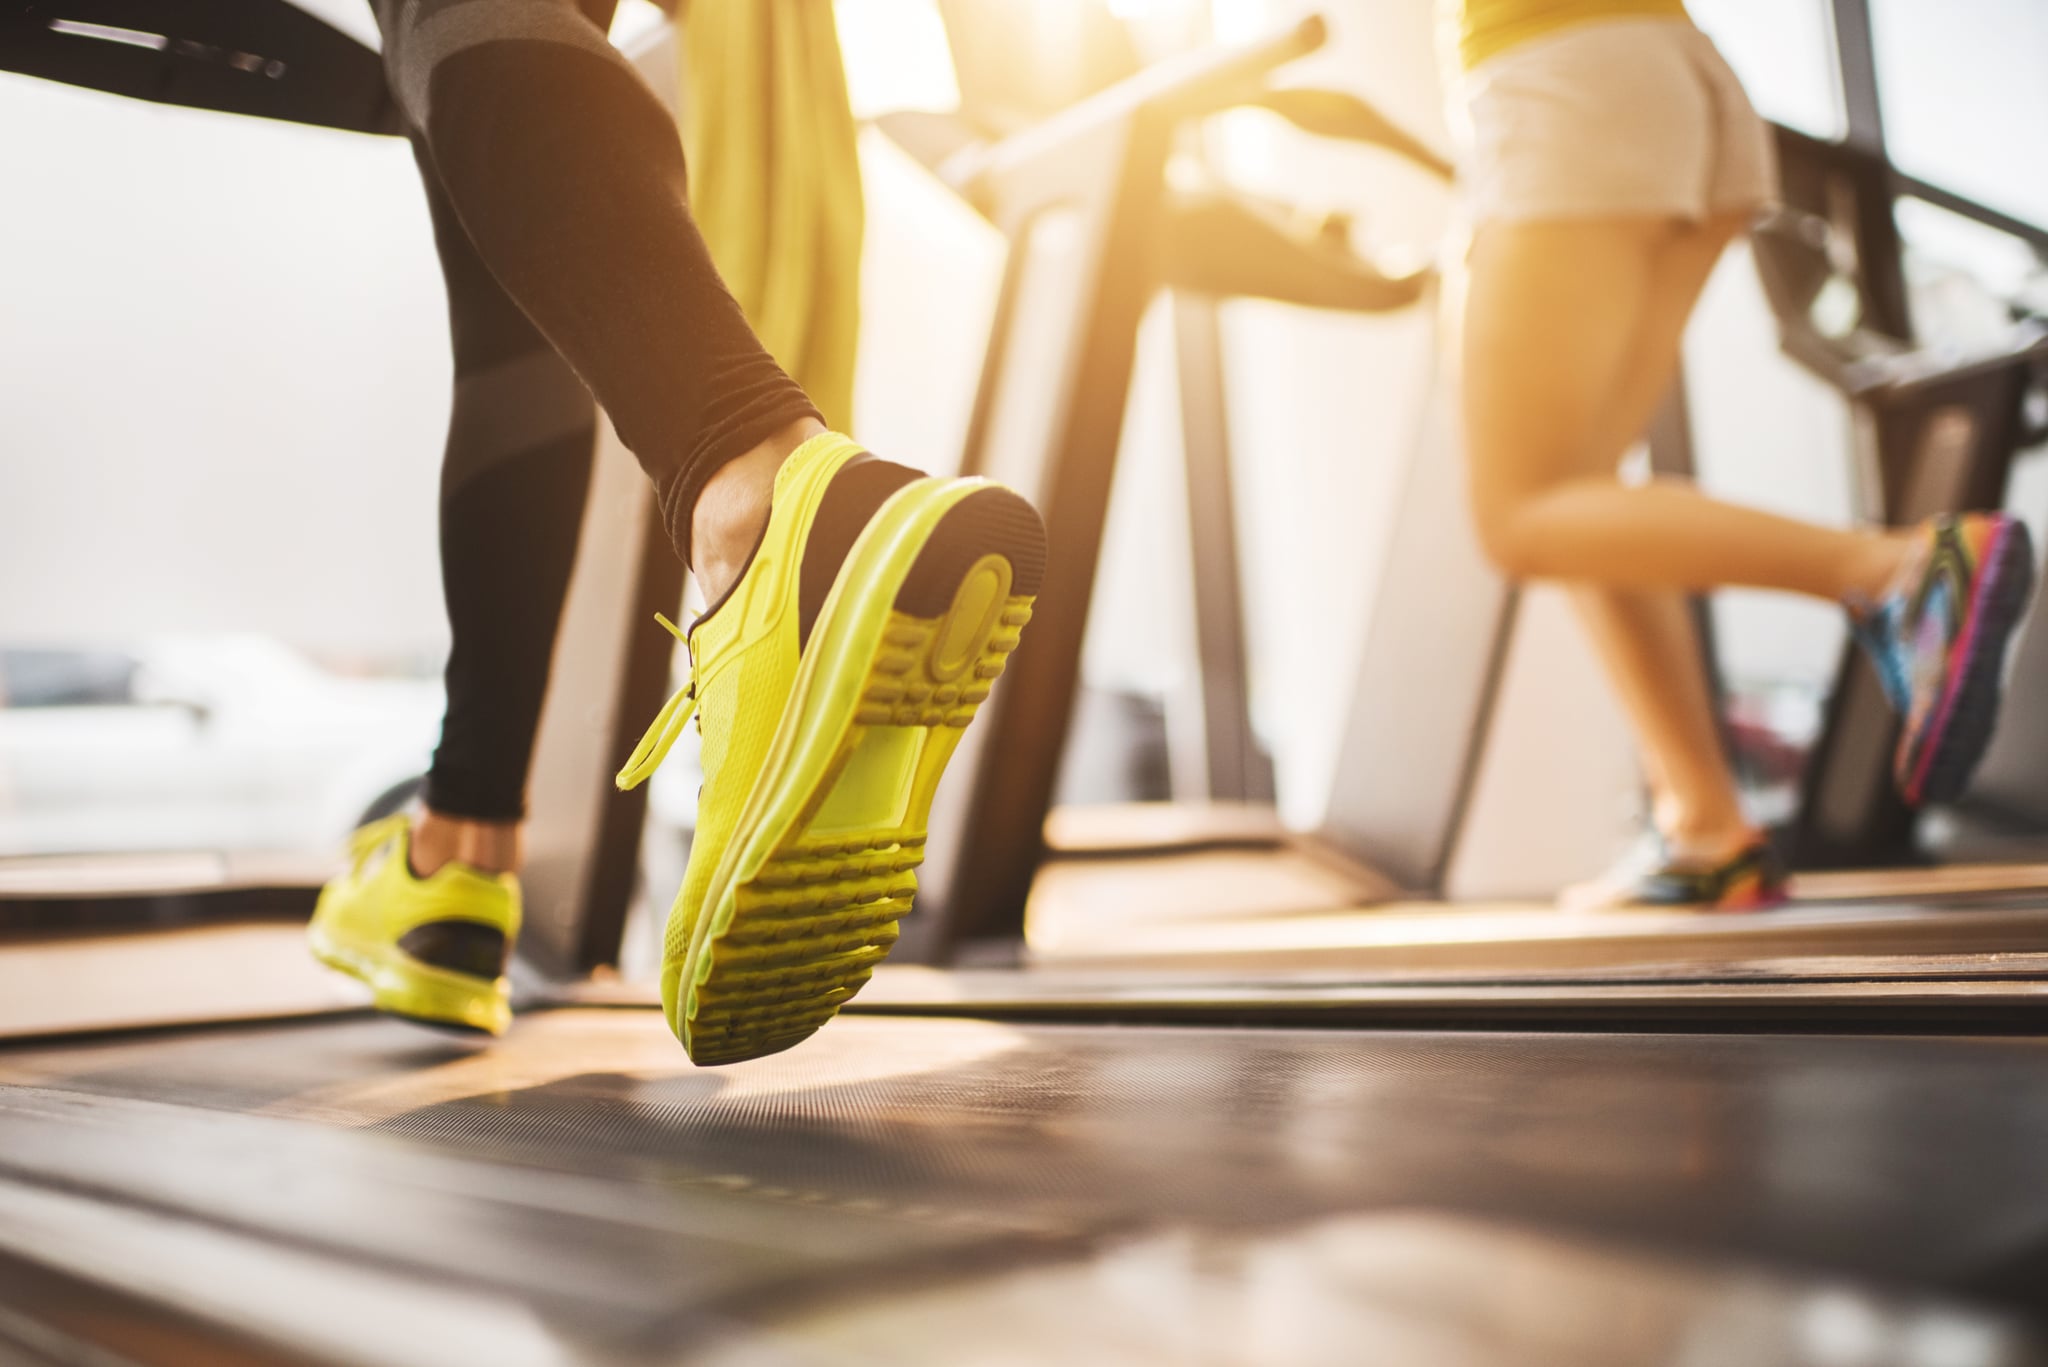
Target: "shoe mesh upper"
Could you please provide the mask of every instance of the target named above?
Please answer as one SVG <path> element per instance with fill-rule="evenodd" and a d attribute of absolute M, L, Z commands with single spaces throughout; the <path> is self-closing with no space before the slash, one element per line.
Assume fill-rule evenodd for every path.
<path fill-rule="evenodd" d="M 843 436 L 827 434 L 801 446 L 778 472 L 769 526 L 734 591 L 689 632 L 704 783 L 699 798 L 697 824 L 685 877 L 670 914 L 664 938 L 664 961 L 673 962 L 686 956 L 697 916 L 764 764 L 794 684 L 799 662 L 799 577 L 795 572 L 824 492 L 838 468 L 862 454 L 859 447 Z"/>

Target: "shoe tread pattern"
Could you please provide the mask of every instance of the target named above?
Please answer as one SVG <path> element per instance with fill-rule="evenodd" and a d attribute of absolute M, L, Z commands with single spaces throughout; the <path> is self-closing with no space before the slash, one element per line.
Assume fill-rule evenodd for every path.
<path fill-rule="evenodd" d="M 714 971 L 698 985 L 688 1033 L 691 1055 L 700 1065 L 735 1062 L 787 1049 L 814 1033 L 863 987 L 896 940 L 917 888 L 915 871 L 924 859 L 926 832 L 919 828 L 812 836 L 800 827 L 753 877 L 739 886 L 731 924 L 709 945 Z M 867 676 L 841 756 L 850 755 L 869 726 L 967 727 L 1016 648 L 1032 613 L 1030 597 L 1007 598 L 970 668 L 942 681 L 929 667 L 947 620 L 892 612 Z"/>

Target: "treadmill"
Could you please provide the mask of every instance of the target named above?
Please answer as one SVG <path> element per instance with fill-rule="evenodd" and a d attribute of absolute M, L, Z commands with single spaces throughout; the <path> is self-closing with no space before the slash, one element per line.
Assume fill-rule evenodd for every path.
<path fill-rule="evenodd" d="M 1032 627 L 982 730 L 961 747 L 933 817 L 916 924 L 897 953 L 971 965 L 1036 960 L 1119 972 L 1171 964 L 1200 970 L 1552 970 L 1594 964 L 1625 972 L 1791 954 L 1941 951 L 1975 935 L 2014 951 L 2042 947 L 2042 865 L 1870 873 L 1918 858 L 1911 817 L 1891 793 L 1887 761 L 1895 731 L 1874 679 L 1851 653 L 1809 766 L 1799 823 L 1789 835 L 1799 906 L 1701 931 L 1697 916 L 1568 916 L 1531 904 L 1458 905 L 1447 898 L 1522 622 L 1518 594 L 1486 565 L 1468 529 L 1460 471 L 1440 402 L 1430 404 L 1397 501 L 1368 627 L 1323 830 L 1286 831 L 1270 813 L 1271 778 L 1250 723 L 1217 307 L 1235 297 L 1373 314 L 1428 306 L 1429 272 L 1388 273 L 1350 248 L 1345 231 L 1289 234 L 1290 211 L 1184 174 L 1201 116 L 1230 107 L 1266 107 L 1312 135 L 1350 140 L 1447 179 L 1444 161 L 1357 97 L 1303 87 L 1283 65 L 1322 41 L 1307 28 L 1274 39 L 1251 65 L 1164 97 L 1166 73 L 1214 60 L 1202 52 L 1166 58 L 1051 110 L 1028 108 L 1003 74 L 1033 70 L 1028 21 L 991 0 L 949 0 L 943 7 L 968 95 L 956 113 L 884 116 L 881 128 L 1000 229 L 1011 245 L 962 465 L 1033 496 L 1060 551 Z M 2010 343 L 1959 359 L 1912 337 L 1892 201 L 1915 191 L 1876 151 L 1780 131 L 1789 197 L 1801 223 L 1836 236 L 1800 257 L 1789 213 L 1759 238 L 1758 261 L 1787 352 L 1843 390 L 1869 421 L 1870 515 L 1896 523 L 1998 503 L 2032 424 L 2028 399 L 2045 351 L 2038 328 L 2016 324 Z M 1140 320 L 1160 295 L 1173 311 L 1203 703 L 1198 745 L 1170 757 L 1211 801 L 1085 811 L 1053 805 L 1079 692 L 1082 646 L 1117 465 Z M 1864 327 L 1852 337 L 1824 337 L 1810 317 L 1814 292 L 1843 260 L 1864 296 Z M 1668 474 L 1693 472 L 1682 388 L 1651 432 L 1652 465 Z M 1108 81 L 1137 58 L 1112 27 L 1071 79 Z"/>
<path fill-rule="evenodd" d="M 1957 914 L 1946 954 L 1904 937 L 1859 957 L 1692 924 L 1701 954 L 1651 973 L 1566 944 L 1544 962 L 1450 963 L 1413 944 L 1399 966 L 1316 975 L 892 967 L 801 1050 L 722 1069 L 692 1068 L 640 988 L 613 975 L 634 861 L 587 825 L 609 757 L 598 742 L 620 697 L 570 677 L 549 720 L 563 806 L 538 815 L 534 961 L 521 967 L 521 1022 L 499 1043 L 447 1038 L 334 1001 L 232 1005 L 222 931 L 298 946 L 291 891 L 244 869 L 236 908 L 213 924 L 132 929 L 120 940 L 17 927 L 0 950 L 0 1361 L 32 1363 L 1349 1363 L 2010 1365 L 2048 1361 L 2048 1111 L 2039 1100 L 2048 954 L 2011 945 L 2001 920 Z M 1111 90 L 1130 124 L 1109 146 L 1151 148 L 1213 93 L 1241 94 L 1325 35 L 1308 23 L 1261 43 L 1206 53 Z M 648 591 L 641 542 L 592 537 L 611 573 Z M 65 1024 L 23 1028 L 19 1004 L 35 986 L 77 1008 Z M 615 690 L 659 679 L 667 658 L 634 656 Z M 574 627 L 606 640 L 605 605 L 578 600 Z M 141 1009 L 167 990 L 177 1011 Z"/>
<path fill-rule="evenodd" d="M 1783 128 L 1777 138 L 1787 203 L 1753 237 L 1755 258 L 1788 355 L 1848 399 L 1857 418 L 1864 515 L 1889 526 L 1909 526 L 1937 513 L 2000 509 L 2006 505 L 2016 455 L 2048 440 L 2048 319 L 2016 309 L 2004 334 L 1966 347 L 1919 340 L 1909 309 L 1893 202 L 1907 187 L 1881 154 L 1850 143 L 1829 143 Z M 1928 854 L 1917 836 L 1921 816 L 1899 799 L 1888 768 L 1900 727 L 1875 677 L 1852 647 L 1845 650 L 1821 735 L 1806 767 L 1799 816 L 1789 837 L 1789 852 L 1799 868 L 1836 868 L 1924 862 Z M 1816 321 L 1828 289 L 1847 281 L 1856 288 L 1852 317 L 1829 330 Z M 2048 235 L 2034 229 L 2021 237 L 2037 250 L 2048 249 Z"/>

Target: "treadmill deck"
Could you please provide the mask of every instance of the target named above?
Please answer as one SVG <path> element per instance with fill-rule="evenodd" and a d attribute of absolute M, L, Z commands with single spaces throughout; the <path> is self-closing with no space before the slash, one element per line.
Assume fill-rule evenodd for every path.
<path fill-rule="evenodd" d="M 76 1346 L 169 1360 L 381 1362 L 1336 1362 L 1376 1360 L 1422 1363 L 1846 1362 L 1814 1334 L 1875 1333 L 1885 1363 L 2032 1362 L 2048 1248 L 2048 1043 L 2029 1039 L 1218 1029 L 845 1017 L 798 1051 L 725 1069 L 693 1069 L 652 1011 L 592 1008 L 531 1013 L 499 1044 L 468 1044 L 371 1017 L 0 1049 L 0 1346 Z M 1735 1357 L 1684 1356 L 1684 1344 L 1741 1345 Z"/>

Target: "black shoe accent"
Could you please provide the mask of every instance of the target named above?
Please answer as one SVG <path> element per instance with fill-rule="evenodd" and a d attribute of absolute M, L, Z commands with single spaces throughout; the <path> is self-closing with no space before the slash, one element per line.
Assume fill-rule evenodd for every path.
<path fill-rule="evenodd" d="M 1012 576 L 1010 592 L 1013 596 L 1036 596 L 1045 569 L 1047 546 L 1043 525 L 1033 506 L 1009 489 L 991 486 L 968 495 L 946 513 L 919 554 L 896 597 L 895 608 L 915 617 L 935 617 L 949 610 L 965 573 L 984 556 L 998 553 L 1010 561 Z"/>
<path fill-rule="evenodd" d="M 1636 888 L 1634 900 L 1644 906 L 1717 906 L 1746 878 L 1756 878 L 1758 900 L 1768 904 L 1784 899 L 1787 878 L 1781 860 L 1769 843 L 1761 840 L 1737 852 L 1717 865 L 1698 867 L 1668 866 L 1646 874 Z"/>
<path fill-rule="evenodd" d="M 502 976 L 509 966 L 511 946 L 505 934 L 498 928 L 467 920 L 444 920 L 425 923 L 412 929 L 399 939 L 398 947 L 422 964 L 490 981 Z"/>
<path fill-rule="evenodd" d="M 835 473 L 822 500 L 805 545 L 800 572 L 799 595 L 799 649 L 806 647 L 809 635 L 852 546 L 881 506 L 897 491 L 925 475 L 917 470 L 864 454 L 849 461 Z"/>

